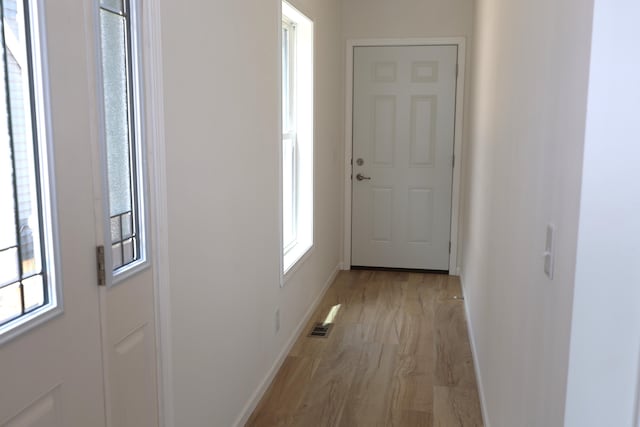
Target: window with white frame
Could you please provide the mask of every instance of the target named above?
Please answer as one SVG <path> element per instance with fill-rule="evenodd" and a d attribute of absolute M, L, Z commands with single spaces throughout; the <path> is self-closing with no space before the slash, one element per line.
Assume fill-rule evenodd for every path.
<path fill-rule="evenodd" d="M 282 76 L 282 182 L 283 269 L 286 274 L 313 246 L 313 23 L 309 18 L 284 1 L 282 7 L 282 30 L 281 34 Z"/>
<path fill-rule="evenodd" d="M 0 335 L 34 319 L 58 306 L 54 269 L 55 261 L 49 181 L 47 133 L 44 124 L 44 101 L 36 14 L 34 2 L 23 0 L 5 0 L 0 3 L 0 73 L 2 80 L 0 87 Z"/>
<path fill-rule="evenodd" d="M 129 270 L 145 261 L 143 185 L 143 168 L 141 150 L 138 65 L 133 13 L 134 0 L 100 0 L 100 25 L 102 70 L 104 134 L 106 148 L 110 241 L 111 250 L 110 257 L 114 274 Z"/>

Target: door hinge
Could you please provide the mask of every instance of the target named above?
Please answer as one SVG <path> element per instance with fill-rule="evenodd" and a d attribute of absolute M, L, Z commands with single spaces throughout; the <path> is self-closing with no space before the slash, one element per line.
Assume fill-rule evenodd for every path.
<path fill-rule="evenodd" d="M 101 245 L 96 248 L 97 270 L 97 278 L 99 286 L 106 286 L 106 280 L 105 257 L 105 253 L 104 246 Z"/>
<path fill-rule="evenodd" d="M 452 158 L 452 168 L 455 168 L 455 155 L 453 155 Z"/>
<path fill-rule="evenodd" d="M 451 253 L 451 240 L 449 243 L 449 253 Z"/>

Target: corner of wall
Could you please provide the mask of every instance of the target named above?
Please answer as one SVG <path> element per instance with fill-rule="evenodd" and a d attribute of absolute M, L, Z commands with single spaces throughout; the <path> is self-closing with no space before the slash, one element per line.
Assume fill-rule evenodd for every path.
<path fill-rule="evenodd" d="M 480 400 L 483 423 L 484 427 L 491 427 L 488 414 L 488 407 L 486 403 L 484 388 L 484 382 L 481 375 L 480 364 L 477 349 L 470 308 L 470 302 L 468 289 L 465 285 L 464 275 L 460 267 L 460 279 L 464 300 L 465 313 L 467 324 L 467 326 L 474 364 L 474 369 L 476 376 L 479 396 Z"/>

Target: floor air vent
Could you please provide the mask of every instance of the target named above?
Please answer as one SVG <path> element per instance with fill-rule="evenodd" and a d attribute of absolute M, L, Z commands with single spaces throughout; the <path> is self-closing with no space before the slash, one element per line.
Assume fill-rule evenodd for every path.
<path fill-rule="evenodd" d="M 331 329 L 332 325 L 331 323 L 316 323 L 313 327 L 311 331 L 308 336 L 310 337 L 327 338 Z"/>

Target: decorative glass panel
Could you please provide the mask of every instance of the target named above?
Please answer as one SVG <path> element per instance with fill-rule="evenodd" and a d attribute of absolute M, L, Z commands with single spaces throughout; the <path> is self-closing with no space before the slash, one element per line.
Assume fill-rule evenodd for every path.
<path fill-rule="evenodd" d="M 0 324 L 3 324 L 18 317 L 23 314 L 21 284 L 19 283 L 14 283 L 12 285 L 0 288 Z"/>
<path fill-rule="evenodd" d="M 129 34 L 129 17 L 126 13 L 128 4 L 122 1 L 102 0 L 100 14 L 104 109 L 104 120 L 107 162 L 110 215 L 110 226 L 114 271 L 139 259 L 139 217 L 137 196 L 136 145 L 136 136 L 134 131 L 133 88 L 131 65 L 132 53 Z M 115 14 L 114 10 L 122 10 Z"/>
<path fill-rule="evenodd" d="M 27 279 L 23 282 L 24 292 L 24 297 L 25 311 L 29 311 L 42 305 L 45 301 L 45 296 L 43 292 L 43 285 L 41 276 L 35 276 Z"/>
<path fill-rule="evenodd" d="M 18 251 L 16 247 L 11 247 L 0 252 L 0 286 L 12 283 L 19 281 L 20 276 Z"/>
<path fill-rule="evenodd" d="M 102 53 L 106 140 L 107 146 L 110 207 L 112 216 L 131 211 L 132 207 L 131 171 L 129 127 L 129 98 L 127 76 L 126 51 L 125 18 L 113 13 L 101 9 L 102 37 Z"/>
<path fill-rule="evenodd" d="M 0 326 L 46 304 L 49 300 L 47 279 L 43 254 L 41 189 L 38 180 L 39 168 L 37 135 L 31 112 L 35 108 L 32 90 L 31 52 L 28 44 L 27 29 L 27 10 L 22 0 L 7 0 L 0 3 L 0 44 L 2 50 L 0 56 L 0 75 L 2 82 L 0 86 Z M 27 294 L 39 297 L 28 298 Z"/>

